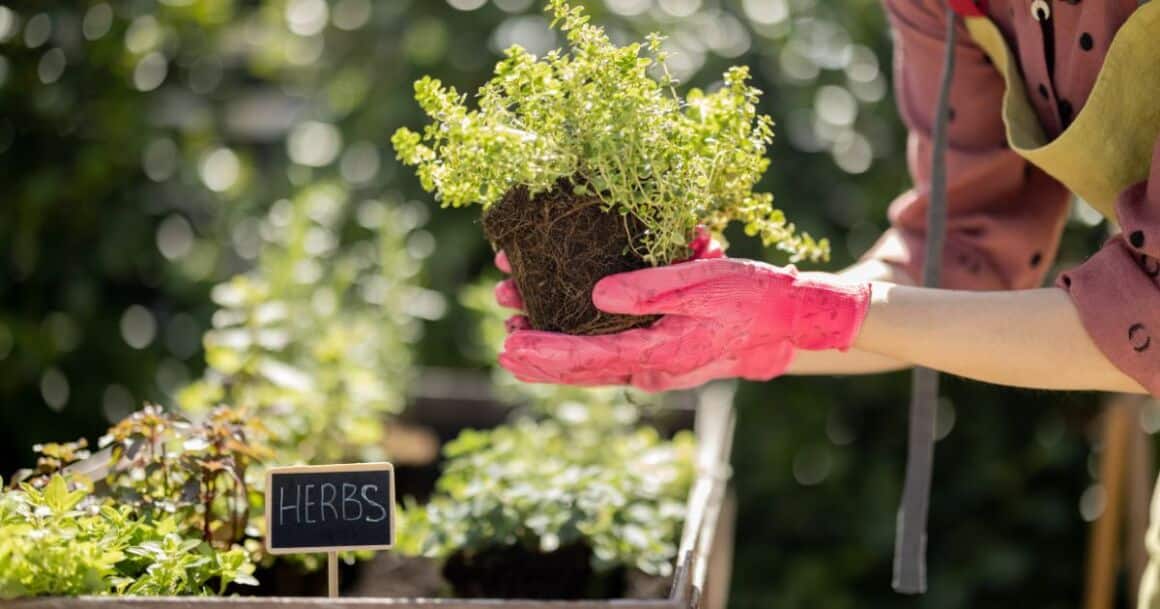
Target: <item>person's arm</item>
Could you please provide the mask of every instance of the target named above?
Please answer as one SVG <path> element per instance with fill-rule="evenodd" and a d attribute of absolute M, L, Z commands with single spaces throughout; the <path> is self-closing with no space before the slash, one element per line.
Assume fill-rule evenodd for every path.
<path fill-rule="evenodd" d="M 651 391 L 695 386 L 713 378 L 734 377 L 764 380 L 783 373 L 791 354 L 827 353 L 840 362 L 837 352 L 861 351 L 851 362 L 872 354 L 898 362 L 911 362 L 948 373 L 997 384 L 1045 389 L 1131 391 L 1156 390 L 1153 377 L 1136 382 L 1097 347 L 1081 322 L 1079 309 L 1065 290 L 1054 288 L 986 292 L 919 288 L 880 282 L 851 281 L 828 273 L 799 273 L 796 269 L 721 257 L 609 276 L 598 282 L 592 296 L 597 307 L 611 313 L 664 316 L 651 326 L 609 335 L 578 336 L 518 329 L 509 336 L 498 361 L 522 381 L 591 385 L 629 384 Z"/>
<path fill-rule="evenodd" d="M 854 343 L 854 348 L 969 378 L 1002 385 L 1055 390 L 1095 390 L 1146 393 L 1143 387 L 1115 366 L 1094 344 L 1081 322 L 1075 305 L 1063 289 L 1049 288 L 1004 292 L 976 292 L 930 289 L 877 283 L 873 284 L 870 310 Z"/>
<path fill-rule="evenodd" d="M 1055 253 L 1067 208 L 1067 193 L 1063 187 L 1009 149 L 1000 113 L 1004 84 L 1000 75 L 966 33 L 960 30 L 951 100 L 954 113 L 948 129 L 948 223 L 944 249 L 941 287 L 968 290 L 1006 290 L 1040 287 Z M 895 91 L 901 117 L 908 130 L 908 165 L 915 186 L 897 198 L 890 207 L 891 226 L 860 264 L 839 274 L 850 281 L 879 281 L 914 286 L 912 278 L 921 276 L 930 185 L 931 135 L 945 40 L 945 9 L 942 0 L 885 0 L 885 6 L 895 35 Z M 884 372 L 906 368 L 910 363 L 854 349 L 849 352 L 798 352 L 788 372 L 792 374 L 850 374 Z"/>
<path fill-rule="evenodd" d="M 910 368 L 912 363 L 851 347 L 848 351 L 800 351 L 796 353 L 786 373 L 793 375 L 839 375 L 884 373 Z M 914 285 L 914 281 L 906 271 L 897 266 L 874 259 L 869 259 L 845 269 L 838 275 L 844 280 L 855 282 L 886 282 L 898 285 Z"/>

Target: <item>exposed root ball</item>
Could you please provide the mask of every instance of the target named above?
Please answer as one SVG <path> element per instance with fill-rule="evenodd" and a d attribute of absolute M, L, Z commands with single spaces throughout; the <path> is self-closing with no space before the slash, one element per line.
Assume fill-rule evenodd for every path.
<path fill-rule="evenodd" d="M 593 305 L 591 295 L 594 285 L 605 276 L 644 268 L 650 266 L 634 252 L 639 249 L 645 228 L 633 217 L 603 211 L 599 198 L 573 194 L 570 184 L 563 182 L 559 188 L 531 198 L 524 187 L 513 189 L 504 199 L 490 207 L 483 217 L 484 234 L 496 247 L 505 251 L 511 264 L 513 277 L 526 306 L 532 328 L 578 335 L 606 334 L 651 324 L 657 317 L 614 315 L 602 312 Z"/>

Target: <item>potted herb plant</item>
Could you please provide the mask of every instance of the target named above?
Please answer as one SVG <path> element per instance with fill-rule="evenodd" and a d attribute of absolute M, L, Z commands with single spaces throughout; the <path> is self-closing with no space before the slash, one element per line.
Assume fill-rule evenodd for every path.
<path fill-rule="evenodd" d="M 590 302 L 591 287 L 605 275 L 679 261 L 690 256 L 689 244 L 697 224 L 718 232 L 734 219 L 745 224 L 746 232 L 791 253 L 794 259 L 824 257 L 829 244 L 798 232 L 772 204 L 772 195 L 753 190 L 769 164 L 765 154 L 773 134 L 771 118 L 756 112 L 760 92 L 748 84 L 748 69 L 734 66 L 724 74 L 721 88 L 710 94 L 694 88 L 681 98 L 667 69 L 662 37 L 653 33 L 645 42 L 618 46 L 578 8 L 563 0 L 550 0 L 547 8 L 569 45 L 540 59 L 516 45 L 507 50 L 490 80 L 478 90 L 476 108 L 470 108 L 464 94 L 428 76 L 415 82 L 416 100 L 432 121 L 419 133 L 402 127 L 391 139 L 402 163 L 415 166 L 422 185 L 446 206 L 482 205 L 484 233 L 496 248 L 505 250 L 533 328 L 581 334 L 601 334 L 647 324 L 650 319 L 602 313 Z"/>
<path fill-rule="evenodd" d="M 400 550 L 443 560 L 443 573 L 458 597 L 520 598 L 619 598 L 630 594 L 629 579 L 639 582 L 642 576 L 671 577 L 693 471 L 694 441 L 686 431 L 665 441 L 650 427 L 614 428 L 603 422 L 571 424 L 557 420 L 535 422 L 527 419 L 488 431 L 466 431 L 444 448 L 448 459 L 434 496 L 426 506 L 410 507 L 405 514 Z"/>

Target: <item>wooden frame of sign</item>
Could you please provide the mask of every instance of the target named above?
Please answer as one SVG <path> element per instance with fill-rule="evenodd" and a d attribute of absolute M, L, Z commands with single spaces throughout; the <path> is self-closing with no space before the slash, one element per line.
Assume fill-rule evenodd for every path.
<path fill-rule="evenodd" d="M 282 554 L 332 552 L 355 550 L 385 550 L 393 547 L 396 535 L 395 500 L 395 477 L 393 464 L 385 462 L 303 466 L 272 467 L 267 470 L 265 496 L 265 521 L 268 527 L 265 543 L 265 547 L 270 554 Z M 384 519 L 388 527 L 388 543 L 295 546 L 278 544 L 275 534 L 277 527 L 273 524 L 272 513 L 274 503 L 275 476 L 299 474 L 308 475 L 316 474 L 355 473 L 359 472 L 388 472 L 389 478 L 387 496 L 388 502 Z M 320 514 L 325 514 L 320 505 Z"/>

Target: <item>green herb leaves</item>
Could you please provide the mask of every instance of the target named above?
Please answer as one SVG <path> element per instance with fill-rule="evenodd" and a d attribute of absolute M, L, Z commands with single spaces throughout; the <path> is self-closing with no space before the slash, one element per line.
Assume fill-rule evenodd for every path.
<path fill-rule="evenodd" d="M 693 473 L 693 437 L 682 433 L 670 442 L 662 440 L 651 428 L 612 431 L 601 426 L 567 426 L 551 421 L 537 423 L 527 420 L 490 431 L 466 431 L 444 448 L 448 460 L 435 497 L 424 507 L 410 507 L 404 512 L 399 543 L 400 551 L 444 558 L 458 552 L 472 553 L 518 544 L 534 552 L 549 552 L 580 541 L 593 550 L 593 568 L 602 571 L 617 566 L 634 567 L 653 575 L 670 575 L 684 513 L 685 501 Z"/>
<path fill-rule="evenodd" d="M 748 69 L 737 67 L 725 72 L 723 88 L 709 94 L 695 89 L 681 100 L 666 68 L 662 37 L 652 33 L 645 44 L 614 45 L 601 28 L 589 24 L 587 14 L 563 0 L 548 1 L 553 25 L 565 33 L 570 47 L 537 58 L 518 46 L 508 49 L 490 81 L 479 88 L 477 109 L 468 109 L 465 95 L 427 76 L 415 83 L 416 100 L 432 121 L 420 134 L 402 127 L 391 139 L 400 160 L 415 167 L 423 187 L 435 193 L 444 206 L 491 205 L 516 186 L 526 186 L 533 195 L 554 188 L 560 179 L 571 179 L 576 188 L 598 195 L 608 208 L 638 217 L 648 229 L 641 257 L 653 264 L 667 264 L 687 256 L 686 243 L 697 223 L 719 232 L 732 220 L 743 222 L 748 233 L 791 253 L 792 260 L 825 258 L 829 244 L 796 232 L 781 212 L 772 207 L 772 195 L 752 191 L 769 164 L 765 151 L 773 136 L 771 119 L 755 111 L 760 92 L 748 84 Z"/>
<path fill-rule="evenodd" d="M 74 481 L 72 488 L 63 476 L 55 474 L 41 490 L 27 483 L 18 490 L 0 491 L 0 599 L 47 594 L 66 595 L 119 593 L 163 595 L 223 593 L 229 584 L 255 585 L 254 567 L 245 551 L 237 546 L 217 550 L 202 540 L 184 538 L 176 515 L 160 513 L 147 516 L 129 507 L 115 505 L 114 499 L 94 496 L 84 480 Z"/>

